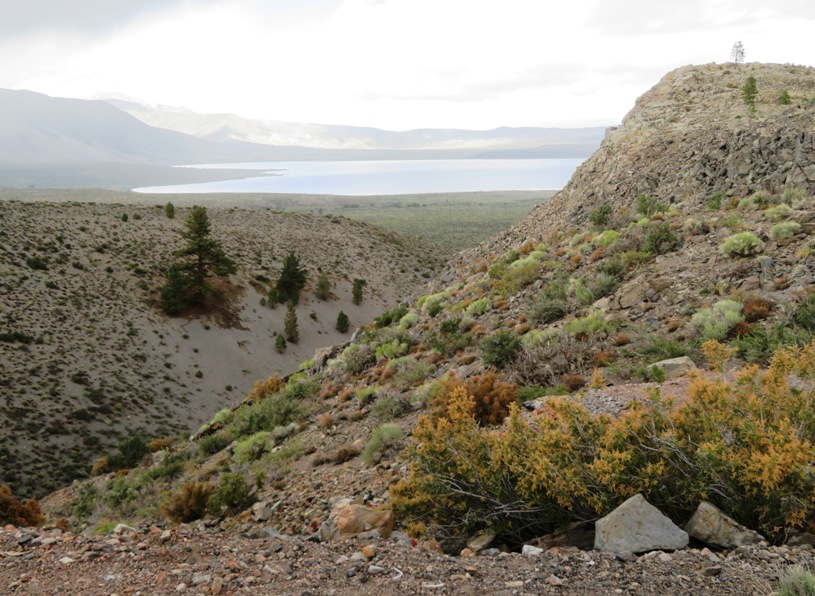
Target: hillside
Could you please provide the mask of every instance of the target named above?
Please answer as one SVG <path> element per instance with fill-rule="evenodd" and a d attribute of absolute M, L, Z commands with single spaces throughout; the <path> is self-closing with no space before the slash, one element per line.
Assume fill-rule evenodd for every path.
<path fill-rule="evenodd" d="M 153 436 L 191 432 L 221 408 L 238 402 L 258 377 L 294 369 L 320 346 L 346 341 L 351 336 L 334 330 L 338 311 L 348 313 L 352 327 L 365 323 L 376 313 L 419 288 L 439 261 L 428 245 L 337 216 L 326 217 L 261 210 L 210 208 L 215 234 L 240 265 L 233 282 L 239 289 L 234 310 L 239 322 L 224 329 L 219 318 L 194 320 L 166 318 L 155 305 L 162 273 L 183 243 L 179 235 L 187 209 L 179 208 L 175 219 L 167 219 L 162 206 L 2 201 L 0 207 L 0 354 L 1 425 L 12 430 L 2 436 L 0 478 L 23 494 L 41 494 L 75 478 L 95 454 L 105 453 L 125 436 L 142 433 Z M 298 307 L 301 341 L 281 354 L 275 352 L 275 333 L 283 331 L 284 305 L 273 310 L 260 303 L 278 276 L 284 256 L 292 249 L 299 253 L 313 285 L 319 267 L 331 275 L 335 299 L 319 301 L 308 286 Z M 351 282 L 356 277 L 367 279 L 366 297 L 359 306 L 351 302 Z"/>
<path fill-rule="evenodd" d="M 261 381 L 238 408 L 221 412 L 189 440 L 158 447 L 129 473 L 107 473 L 49 496 L 42 505 L 50 521 L 78 530 L 109 532 L 118 520 L 139 526 L 130 539 L 150 541 L 166 527 L 168 540 L 235 545 L 238 538 L 255 536 L 271 549 L 229 575 L 214 563 L 227 587 L 278 586 L 284 577 L 306 590 L 336 589 L 340 593 L 435 591 L 715 593 L 772 592 L 794 563 L 811 564 L 815 498 L 810 462 L 815 458 L 815 363 L 814 187 L 809 176 L 815 162 L 811 145 L 814 69 L 777 65 L 705 66 L 675 70 L 648 92 L 562 191 L 504 234 L 458 256 L 419 299 L 384 312 L 349 344 L 320 352 L 294 376 Z M 609 548 L 600 525 L 638 495 L 658 513 L 660 528 L 681 538 Z M 713 523 L 737 529 L 727 540 L 691 529 L 690 520 L 704 500 L 730 517 Z M 739 89 L 752 74 L 760 90 L 755 115 L 748 114 Z M 637 522 L 619 521 L 615 539 L 641 538 Z M 45 561 L 48 554 L 22 545 L 19 550 Z M 183 568 L 177 576 L 193 583 L 197 569 Z M 789 105 L 775 103 L 783 89 L 792 97 Z M 332 543 L 345 535 L 359 538 L 345 546 Z M 19 562 L 9 568 L 30 571 L 34 563 Z M 230 538 L 210 538 L 207 528 L 227 534 Z M 441 551 L 462 557 L 454 560 L 433 553 Z"/>
<path fill-rule="evenodd" d="M 720 192 L 729 197 L 744 197 L 758 191 L 776 194 L 791 186 L 815 190 L 815 141 L 812 134 L 815 121 L 815 72 L 809 66 L 748 64 L 740 66 L 710 64 L 702 66 L 687 66 L 666 74 L 658 84 L 637 100 L 634 108 L 623 120 L 622 126 L 609 130 L 599 149 L 579 169 L 556 199 L 545 207 L 537 209 L 519 225 L 498 236 L 487 246 L 484 254 L 489 254 L 556 226 L 583 225 L 593 208 L 605 203 L 617 208 L 630 206 L 640 194 L 652 194 L 667 202 L 695 209 L 702 208 L 710 197 Z M 749 76 L 755 77 L 757 84 L 756 117 L 751 118 L 742 96 L 742 87 Z M 777 99 L 786 89 L 791 99 L 789 105 L 779 104 Z"/>

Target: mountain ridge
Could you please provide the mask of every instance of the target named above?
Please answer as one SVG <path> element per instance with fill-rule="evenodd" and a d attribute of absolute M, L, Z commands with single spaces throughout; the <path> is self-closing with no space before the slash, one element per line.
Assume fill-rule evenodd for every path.
<path fill-rule="evenodd" d="M 111 104 L 153 126 L 182 132 L 203 138 L 222 140 L 236 140 L 267 144 L 330 149 L 369 150 L 465 150 L 470 151 L 527 150 L 562 145 L 570 145 L 591 153 L 601 139 L 606 127 L 565 128 L 555 127 L 500 127 L 488 130 L 446 129 L 424 128 L 398 132 L 370 127 L 364 127 L 250 119 L 227 113 L 217 114 L 200 114 L 184 108 L 149 105 L 133 101 L 110 99 Z"/>

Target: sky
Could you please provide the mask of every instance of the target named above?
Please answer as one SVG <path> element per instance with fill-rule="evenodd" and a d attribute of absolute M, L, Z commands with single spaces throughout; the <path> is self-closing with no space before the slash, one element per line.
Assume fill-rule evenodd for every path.
<path fill-rule="evenodd" d="M 247 118 L 377 127 L 392 130 L 423 128 L 489 129 L 501 126 L 593 126 L 619 123 L 637 99 L 671 69 L 684 65 L 728 62 L 733 42 L 742 41 L 748 61 L 815 65 L 815 1 L 806 0 L 587 0 L 345 0 L 28 0 L 4 3 L 0 20 L 0 87 L 38 91 L 52 96 L 84 98 L 127 97 L 148 103 L 183 107 L 202 113 L 233 113 Z"/>

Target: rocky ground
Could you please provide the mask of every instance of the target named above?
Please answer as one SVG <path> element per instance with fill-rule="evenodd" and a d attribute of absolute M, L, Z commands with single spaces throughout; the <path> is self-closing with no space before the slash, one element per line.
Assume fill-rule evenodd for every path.
<path fill-rule="evenodd" d="M 753 546 L 718 552 L 693 548 L 675 552 L 656 551 L 637 557 L 557 547 L 533 556 L 488 549 L 476 557 L 451 557 L 439 553 L 428 543 L 415 541 L 396 532 L 390 539 L 351 540 L 335 543 L 314 543 L 301 538 L 278 535 L 267 527 L 247 525 L 241 534 L 227 533 L 199 524 L 166 529 L 155 527 L 136 529 L 122 527 L 107 536 L 83 536 L 52 529 L 18 529 L 10 525 L 0 532 L 0 585 L 4 594 L 289 594 L 293 595 L 480 594 L 512 595 L 529 594 L 708 594 L 769 595 L 786 566 L 814 564 L 811 546 L 773 548 Z"/>

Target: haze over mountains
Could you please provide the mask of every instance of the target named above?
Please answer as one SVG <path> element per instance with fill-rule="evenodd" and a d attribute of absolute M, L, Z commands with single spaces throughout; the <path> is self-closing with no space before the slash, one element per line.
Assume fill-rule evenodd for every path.
<path fill-rule="evenodd" d="M 392 151 L 397 150 L 428 150 L 504 151 L 531 150 L 540 152 L 542 157 L 587 157 L 599 145 L 604 133 L 604 127 L 578 128 L 574 129 L 525 127 L 519 128 L 502 127 L 485 131 L 454 129 L 420 129 L 397 132 L 377 128 L 247 119 L 233 114 L 201 114 L 182 108 L 148 105 L 131 101 L 112 99 L 110 103 L 151 126 L 172 130 L 207 139 L 222 141 L 243 141 L 263 144 L 331 149 Z"/>
<path fill-rule="evenodd" d="M 238 176 L 234 171 L 227 175 L 217 172 L 172 172 L 154 167 L 201 163 L 304 160 L 436 159 L 451 158 L 586 157 L 598 146 L 605 130 L 601 127 L 574 129 L 538 128 L 501 128 L 489 131 L 434 129 L 394 132 L 371 128 L 250 120 L 227 114 L 198 114 L 182 108 L 153 107 L 122 100 L 103 101 L 56 98 L 24 90 L 0 90 L 0 186 L 111 186 L 129 188 L 140 185 L 178 183 L 182 173 L 187 183 Z"/>

